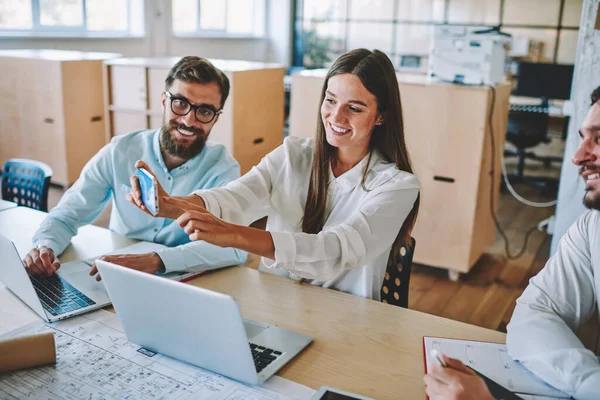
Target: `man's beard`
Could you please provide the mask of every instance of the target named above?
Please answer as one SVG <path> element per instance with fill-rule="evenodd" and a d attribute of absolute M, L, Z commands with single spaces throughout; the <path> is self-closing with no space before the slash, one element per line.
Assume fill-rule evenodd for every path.
<path fill-rule="evenodd" d="M 586 194 L 583 199 L 583 204 L 589 209 L 597 210 L 600 211 L 600 196 L 598 195 L 592 197 L 588 197 L 587 194 L 591 189 L 586 188 Z"/>
<path fill-rule="evenodd" d="M 173 120 L 161 127 L 160 136 L 160 143 L 162 149 L 172 156 L 188 160 L 193 158 L 200 154 L 204 148 L 208 135 L 203 129 L 187 126 L 176 122 Z M 192 132 L 196 135 L 193 142 L 188 145 L 180 145 L 172 136 L 171 131 L 178 128 Z"/>
<path fill-rule="evenodd" d="M 600 195 L 597 195 L 590 197 L 587 196 L 587 194 L 595 189 L 591 186 L 588 186 L 586 182 L 586 194 L 584 195 L 583 202 L 584 206 L 589 209 L 600 210 Z M 600 172 L 600 168 L 594 165 L 589 165 L 580 168 L 580 174 L 587 170 L 591 170 L 593 171 Z"/>

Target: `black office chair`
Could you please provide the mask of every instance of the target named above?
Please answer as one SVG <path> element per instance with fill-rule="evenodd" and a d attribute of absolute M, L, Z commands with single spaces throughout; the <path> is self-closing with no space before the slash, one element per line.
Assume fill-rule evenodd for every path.
<path fill-rule="evenodd" d="M 413 255 L 416 242 L 414 238 L 411 237 L 400 249 L 400 256 L 397 263 L 391 263 L 387 266 L 387 270 L 384 279 L 381 290 L 381 302 L 408 308 L 409 286 Z"/>
<path fill-rule="evenodd" d="M 2 174 L 2 199 L 14 202 L 19 205 L 47 212 L 48 210 L 48 196 L 49 186 L 52 174 L 52 169 L 44 163 L 38 161 L 25 159 L 10 159 L 5 163 Z"/>
<path fill-rule="evenodd" d="M 526 183 L 549 195 L 556 193 L 558 186 L 558 180 L 553 178 L 524 176 L 525 159 L 533 159 L 543 162 L 546 167 L 549 167 L 552 161 L 562 161 L 560 158 L 539 156 L 526 150 L 541 143 L 549 143 L 548 128 L 549 123 L 548 104 L 544 101 L 541 105 L 537 106 L 524 105 L 512 106 L 509 112 L 509 117 L 507 131 L 506 140 L 516 147 L 516 151 L 505 150 L 504 156 L 516 156 L 518 159 L 517 170 L 516 174 L 509 175 L 509 181 L 512 183 Z"/>

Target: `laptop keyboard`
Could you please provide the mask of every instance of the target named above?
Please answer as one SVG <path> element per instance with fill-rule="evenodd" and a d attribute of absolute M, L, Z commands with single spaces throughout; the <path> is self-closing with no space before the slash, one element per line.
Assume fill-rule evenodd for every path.
<path fill-rule="evenodd" d="M 257 373 L 261 372 L 265 368 L 275 360 L 281 356 L 282 352 L 261 346 L 251 343 L 249 343 L 252 353 Z"/>
<path fill-rule="evenodd" d="M 30 275 L 29 276 L 32 283 L 44 309 L 54 316 L 71 312 L 95 304 L 91 299 L 75 288 L 58 275 L 54 274 L 53 276 L 40 278 Z"/>

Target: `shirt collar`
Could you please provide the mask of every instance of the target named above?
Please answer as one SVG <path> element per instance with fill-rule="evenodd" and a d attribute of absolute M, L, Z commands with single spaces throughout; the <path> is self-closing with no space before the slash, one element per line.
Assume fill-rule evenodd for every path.
<path fill-rule="evenodd" d="M 362 182 L 364 169 L 369 159 L 369 154 L 367 154 L 360 162 L 348 171 L 336 178 L 334 175 L 330 163 L 329 168 L 329 184 L 335 184 L 340 191 L 347 192 L 358 186 Z M 372 150 L 372 154 L 367 172 L 371 170 L 380 160 L 377 150 Z"/>

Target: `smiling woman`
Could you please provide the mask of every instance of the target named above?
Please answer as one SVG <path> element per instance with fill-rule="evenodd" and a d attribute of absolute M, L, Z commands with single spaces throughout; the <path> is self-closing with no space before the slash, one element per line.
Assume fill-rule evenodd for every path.
<path fill-rule="evenodd" d="M 413 174 L 405 143 L 399 89 L 392 63 L 386 55 L 377 50 L 358 49 L 341 56 L 330 69 L 323 88 L 316 140 L 288 137 L 281 146 L 270 153 L 247 174 L 223 188 L 197 191 L 186 197 L 169 197 L 160 187 L 159 217 L 175 218 L 192 240 L 201 240 L 223 247 L 233 247 L 263 256 L 261 271 L 378 300 L 388 261 L 399 253 L 399 246 L 409 235 L 415 221 L 419 202 L 419 182 Z M 147 213 L 141 201 L 136 178 L 127 199 Z M 267 231 L 247 227 L 249 223 L 268 215 Z M 149 169 L 139 160 L 135 167 Z"/>

